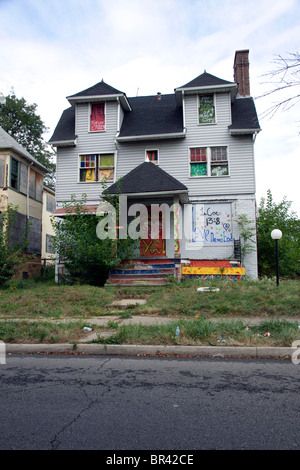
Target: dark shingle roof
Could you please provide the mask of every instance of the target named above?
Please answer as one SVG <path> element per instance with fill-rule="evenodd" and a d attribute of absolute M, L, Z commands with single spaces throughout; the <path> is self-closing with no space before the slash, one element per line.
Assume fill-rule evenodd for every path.
<path fill-rule="evenodd" d="M 75 130 L 75 107 L 71 107 L 65 110 L 64 110 L 59 121 L 49 142 L 50 143 L 54 142 L 69 141 L 73 141 L 76 139 Z"/>
<path fill-rule="evenodd" d="M 111 95 L 115 94 L 117 95 L 122 94 L 124 93 L 120 91 L 107 84 L 102 80 L 102 81 L 86 89 L 68 97 L 68 98 L 83 97 L 98 96 Z"/>
<path fill-rule="evenodd" d="M 14 151 L 23 157 L 28 161 L 31 163 L 33 163 L 37 166 L 42 170 L 46 172 L 48 171 L 47 168 L 38 161 L 20 144 L 9 134 L 0 126 L 0 149 L 10 149 Z"/>
<path fill-rule="evenodd" d="M 129 102 L 133 111 L 125 113 L 124 118 L 120 132 L 119 137 L 142 136 L 165 134 L 182 133 L 183 131 L 183 123 L 182 108 L 177 106 L 174 94 L 168 94 L 164 95 L 160 95 L 160 100 L 158 96 L 149 96 L 129 98 Z"/>
<path fill-rule="evenodd" d="M 187 187 L 156 165 L 150 162 L 144 162 L 135 168 L 122 178 L 111 186 L 109 187 L 108 192 L 111 194 L 136 194 L 158 192 L 171 192 L 180 191 L 185 192 L 187 191 Z"/>
<path fill-rule="evenodd" d="M 234 83 L 219 78 L 206 72 L 203 73 L 188 83 L 178 88 L 189 88 L 206 87 L 215 86 L 230 85 L 234 85 Z"/>
<path fill-rule="evenodd" d="M 232 123 L 228 128 L 233 131 L 236 130 L 255 130 L 259 131 L 260 127 L 253 98 L 242 98 L 236 99 L 232 106 Z"/>

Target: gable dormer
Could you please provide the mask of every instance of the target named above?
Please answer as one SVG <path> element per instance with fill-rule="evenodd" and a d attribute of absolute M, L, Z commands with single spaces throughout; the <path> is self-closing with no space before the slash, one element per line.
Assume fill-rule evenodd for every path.
<path fill-rule="evenodd" d="M 56 147 L 71 146 L 76 146 L 79 132 L 77 124 L 78 116 L 78 109 L 83 105 L 88 110 L 87 114 L 88 116 L 85 128 L 89 133 L 101 132 L 105 132 L 106 128 L 107 118 L 109 114 L 109 103 L 117 104 L 118 110 L 117 115 L 116 130 L 120 129 L 124 113 L 131 110 L 130 105 L 125 93 L 122 92 L 107 84 L 103 80 L 89 88 L 88 88 L 73 95 L 67 96 L 67 99 L 72 106 L 64 111 L 49 143 Z"/>

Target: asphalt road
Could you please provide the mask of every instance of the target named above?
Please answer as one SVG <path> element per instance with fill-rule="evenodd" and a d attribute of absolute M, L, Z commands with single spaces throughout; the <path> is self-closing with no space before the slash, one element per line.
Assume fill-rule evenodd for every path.
<path fill-rule="evenodd" d="M 291 360 L 176 358 L 61 355 L 8 355 L 6 364 L 0 364 L 0 450 L 97 450 L 118 451 L 120 456 L 124 450 L 136 451 L 145 450 L 156 452 L 164 450 L 181 455 L 193 450 L 223 450 L 257 449 L 300 450 L 300 408 L 299 381 L 300 365 L 293 364 Z"/>

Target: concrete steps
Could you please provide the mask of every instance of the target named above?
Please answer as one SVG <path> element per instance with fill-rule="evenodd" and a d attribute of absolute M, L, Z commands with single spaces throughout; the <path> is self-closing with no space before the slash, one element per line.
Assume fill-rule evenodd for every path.
<path fill-rule="evenodd" d="M 110 271 L 109 277 L 104 286 L 110 287 L 117 286 L 158 286 L 166 284 L 169 276 L 175 276 L 176 260 L 164 259 L 158 258 L 160 259 L 141 259 L 124 262 L 116 268 Z"/>

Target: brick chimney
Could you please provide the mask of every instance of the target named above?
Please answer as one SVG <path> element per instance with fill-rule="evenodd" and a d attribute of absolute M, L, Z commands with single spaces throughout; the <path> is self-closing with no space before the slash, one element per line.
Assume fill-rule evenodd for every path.
<path fill-rule="evenodd" d="M 234 67 L 234 81 L 238 86 L 238 95 L 242 97 L 250 96 L 250 92 L 249 69 L 249 50 L 240 50 L 235 52 Z"/>

